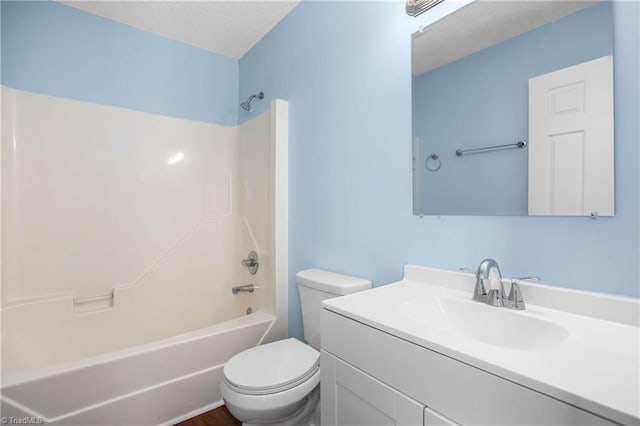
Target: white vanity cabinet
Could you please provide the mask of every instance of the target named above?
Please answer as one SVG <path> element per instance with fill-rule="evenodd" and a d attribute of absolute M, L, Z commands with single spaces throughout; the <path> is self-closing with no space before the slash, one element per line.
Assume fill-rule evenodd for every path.
<path fill-rule="evenodd" d="M 517 425 L 609 425 L 614 423 L 564 402 L 487 372 L 480 368 L 444 355 L 332 311 L 324 307 L 322 315 L 321 388 L 321 419 L 323 425 L 348 426 L 363 425 L 465 425 L 469 424 L 498 425 L 502 424 Z"/>

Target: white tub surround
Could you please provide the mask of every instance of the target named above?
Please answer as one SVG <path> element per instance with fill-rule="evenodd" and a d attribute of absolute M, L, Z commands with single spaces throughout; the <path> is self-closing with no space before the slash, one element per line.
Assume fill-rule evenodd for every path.
<path fill-rule="evenodd" d="M 240 126 L 223 126 L 55 97 L 2 87 L 2 407 L 68 424 L 156 424 L 221 404 L 219 389 L 222 364 L 241 350 L 286 336 L 287 282 L 282 273 L 287 270 L 287 182 L 281 178 L 286 175 L 288 110 L 286 101 L 272 100 L 271 109 Z M 261 258 L 258 272 L 253 276 L 240 263 L 253 250 Z M 253 293 L 232 294 L 232 287 L 252 283 L 257 287 Z M 160 409 L 157 419 L 137 408 L 151 405 Z M 42 392 L 53 389 L 67 390 L 46 398 Z M 144 370 L 148 377 L 140 378 L 137 369 Z M 169 395 L 185 393 L 174 401 Z M 168 352 L 157 348 L 166 346 L 173 348 Z"/>
<path fill-rule="evenodd" d="M 581 424 L 602 423 L 637 424 L 640 420 L 640 334 L 639 330 L 640 306 L 638 300 L 521 282 L 521 288 L 527 308 L 522 312 L 471 301 L 475 283 L 474 274 L 447 271 L 406 265 L 402 281 L 361 293 L 324 302 L 322 338 L 325 361 L 334 368 L 323 381 L 323 401 L 325 379 L 334 384 L 346 368 L 355 368 L 372 380 L 379 380 L 430 411 L 449 419 L 452 424 L 499 423 Z M 330 423 L 335 406 L 323 407 L 323 418 Z M 360 349 L 348 342 L 356 336 Z M 343 367 L 334 355 L 351 365 Z M 508 292 L 510 283 L 506 278 L 503 282 Z M 412 356 L 423 360 L 412 364 Z M 412 365 L 408 372 L 402 369 L 407 365 Z"/>
<path fill-rule="evenodd" d="M 114 287 L 135 283 L 169 251 L 207 217 L 240 216 L 237 189 L 239 177 L 238 128 L 194 121 L 50 96 L 2 87 L 2 211 L 3 274 L 2 307 L 69 293 L 79 301 L 109 295 Z"/>

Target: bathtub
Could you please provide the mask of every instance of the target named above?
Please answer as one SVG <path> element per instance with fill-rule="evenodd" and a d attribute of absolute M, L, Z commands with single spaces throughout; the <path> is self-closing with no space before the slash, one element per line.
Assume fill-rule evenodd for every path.
<path fill-rule="evenodd" d="M 45 95 L 2 87 L 2 196 L 0 316 L 1 414 L 9 424 L 44 421 L 57 424 L 140 425 L 173 423 L 221 404 L 219 385 L 224 363 L 241 350 L 286 336 L 287 284 L 287 102 L 273 99 L 270 110 L 238 126 L 224 126 Z M 259 253 L 260 269 L 252 276 L 240 262 L 252 251 Z M 232 294 L 232 286 L 256 284 L 256 292 Z M 171 158 L 180 152 L 185 160 L 174 164 Z"/>
<path fill-rule="evenodd" d="M 224 363 L 238 352 L 261 343 L 274 324 L 275 316 L 258 311 L 245 316 L 158 341 L 25 373 L 17 373 L 3 376 L 1 406 L 3 424 L 28 418 L 32 424 L 97 425 L 170 425 L 222 405 L 222 399 L 219 388 Z"/>

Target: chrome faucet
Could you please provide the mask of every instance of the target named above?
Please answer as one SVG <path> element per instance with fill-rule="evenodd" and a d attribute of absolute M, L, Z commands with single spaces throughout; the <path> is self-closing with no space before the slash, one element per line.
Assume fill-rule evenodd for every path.
<path fill-rule="evenodd" d="M 253 293 L 255 289 L 259 288 L 258 287 L 251 283 L 252 284 L 242 285 L 232 287 L 232 292 L 233 294 L 237 294 L 241 292 L 248 292 Z"/>
<path fill-rule="evenodd" d="M 476 283 L 473 295 L 472 300 L 486 303 L 491 306 L 506 307 L 511 309 L 522 310 L 526 309 L 526 307 L 519 284 L 523 280 L 535 280 L 539 282 L 540 278 L 531 276 L 511 279 L 510 295 L 506 296 L 502 280 L 502 276 L 500 270 L 496 261 L 492 259 L 484 259 L 480 264 L 476 273 Z M 492 269 L 496 272 L 499 288 L 493 288 L 490 281 Z"/>
<path fill-rule="evenodd" d="M 496 261 L 492 259 L 484 259 L 480 264 L 476 273 L 476 283 L 473 295 L 472 300 L 483 302 L 493 306 L 503 307 L 506 297 L 503 284 L 502 283 L 502 276 L 498 265 Z M 492 270 L 496 271 L 499 288 L 497 289 L 492 288 L 490 280 Z"/>

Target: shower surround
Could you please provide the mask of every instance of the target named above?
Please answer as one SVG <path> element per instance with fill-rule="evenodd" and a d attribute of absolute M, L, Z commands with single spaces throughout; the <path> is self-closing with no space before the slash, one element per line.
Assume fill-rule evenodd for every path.
<path fill-rule="evenodd" d="M 169 422 L 221 404 L 218 386 L 222 366 L 232 354 L 265 341 L 284 337 L 286 328 L 286 171 L 287 103 L 273 100 L 271 110 L 237 127 L 205 123 L 44 95 L 2 87 L 2 415 L 35 415 L 57 423 L 158 423 Z M 126 407 L 143 401 L 164 406 L 161 414 L 130 410 L 132 418 L 123 417 Z M 260 257 L 260 269 L 254 277 L 239 262 L 253 249 Z M 254 293 L 232 294 L 231 287 L 251 283 L 259 287 Z M 60 401 L 46 389 L 73 389 Z"/>

